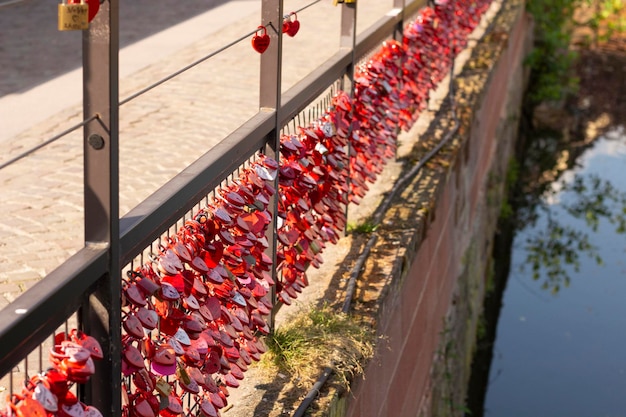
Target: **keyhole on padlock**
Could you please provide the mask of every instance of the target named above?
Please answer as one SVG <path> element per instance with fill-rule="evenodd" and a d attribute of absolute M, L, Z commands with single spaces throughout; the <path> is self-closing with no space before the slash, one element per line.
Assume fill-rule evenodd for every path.
<path fill-rule="evenodd" d="M 96 150 L 99 150 L 103 148 L 105 143 L 103 137 L 97 134 L 93 134 L 89 136 L 88 140 L 88 144 L 93 148 Z"/>

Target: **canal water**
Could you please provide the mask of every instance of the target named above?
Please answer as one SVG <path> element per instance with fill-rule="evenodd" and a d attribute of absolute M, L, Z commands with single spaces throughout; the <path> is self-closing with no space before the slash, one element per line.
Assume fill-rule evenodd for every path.
<path fill-rule="evenodd" d="M 491 363 L 482 365 L 485 375 L 482 390 L 470 386 L 470 392 L 480 392 L 479 409 L 472 409 L 471 416 L 502 417 L 626 417 L 626 232 L 626 136 L 623 130 L 617 130 L 599 139 L 577 158 L 575 167 L 564 172 L 542 195 L 525 225 L 515 232 L 510 257 L 509 275 L 505 282 L 495 328 L 495 340 L 489 343 Z"/>

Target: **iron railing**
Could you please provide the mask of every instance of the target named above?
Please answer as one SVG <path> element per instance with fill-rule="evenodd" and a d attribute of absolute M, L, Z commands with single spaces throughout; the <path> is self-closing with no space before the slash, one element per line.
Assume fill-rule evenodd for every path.
<path fill-rule="evenodd" d="M 229 176 L 260 151 L 278 159 L 279 132 L 331 86 L 339 81 L 349 92 L 353 69 L 358 61 L 384 40 L 401 34 L 405 16 L 412 16 L 425 4 L 425 0 L 393 0 L 393 9 L 360 35 L 356 36 L 356 3 L 342 3 L 341 34 L 340 47 L 336 53 L 293 87 L 281 95 L 282 34 L 278 31 L 267 31 L 271 38 L 270 48 L 260 57 L 260 100 L 258 113 L 124 216 L 119 219 L 119 131 L 118 54 L 119 50 L 118 9 L 119 0 L 102 1 L 100 12 L 83 35 L 84 111 L 84 156 L 85 246 L 0 312 L 0 375 L 8 374 L 32 351 L 38 348 L 70 317 L 78 312 L 79 326 L 102 342 L 106 358 L 96 365 L 96 373 L 82 394 L 86 402 L 95 406 L 106 416 L 118 416 L 121 409 L 121 330 L 120 273 L 126 268 L 190 212 Z M 262 0 L 262 25 L 278 27 L 284 16 L 282 0 Z M 270 245 L 275 260 L 276 239 L 273 234 Z M 276 213 L 276 199 L 272 203 Z"/>

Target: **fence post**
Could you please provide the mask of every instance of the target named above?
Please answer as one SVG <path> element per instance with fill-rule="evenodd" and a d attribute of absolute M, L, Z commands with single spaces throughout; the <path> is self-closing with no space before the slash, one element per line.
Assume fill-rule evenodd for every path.
<path fill-rule="evenodd" d="M 270 37 L 270 44 L 267 50 L 260 56 L 260 101 L 259 106 L 262 111 L 275 111 L 274 128 L 269 134 L 268 143 L 264 150 L 265 154 L 279 161 L 280 133 L 281 129 L 280 122 L 282 63 L 282 32 L 283 10 L 283 0 L 262 0 L 262 23 L 267 29 L 267 33 Z M 270 229 L 268 238 L 270 254 L 273 261 L 272 277 L 276 283 L 278 279 L 276 272 L 277 258 L 276 254 L 277 244 L 278 183 L 278 174 L 273 184 L 276 191 L 270 202 L 272 214 L 272 225 Z M 273 286 L 271 294 L 273 307 L 269 320 L 269 326 L 272 332 L 274 329 L 274 320 L 277 309 L 277 299 L 276 286 Z"/>
<path fill-rule="evenodd" d="M 84 392 L 85 400 L 99 409 L 105 417 L 118 417 L 121 413 L 121 291 L 119 256 L 119 121 L 118 66 L 119 44 L 119 0 L 108 0 L 101 2 L 100 11 L 83 34 L 83 111 L 85 119 L 95 114 L 99 117 L 84 127 L 84 218 L 85 246 L 103 246 L 109 249 L 108 274 L 99 283 L 93 294 L 83 304 L 79 315 L 84 329 L 99 340 L 102 345 L 105 356 L 102 361 L 96 361 L 96 370 Z"/>
<path fill-rule="evenodd" d="M 340 47 L 340 48 L 351 50 L 352 54 L 351 64 L 348 69 L 347 78 L 349 85 L 350 96 L 353 97 L 353 91 L 354 69 L 356 64 L 355 59 L 356 30 L 357 16 L 357 3 L 356 1 L 352 3 L 343 3 L 341 13 Z M 346 89 L 342 87 L 345 92 Z"/>
<path fill-rule="evenodd" d="M 400 18 L 395 28 L 393 37 L 397 42 L 402 42 L 403 34 L 404 21 L 406 17 L 405 14 L 405 6 L 406 0 L 393 0 L 393 9 L 399 9 L 399 16 Z"/>
<path fill-rule="evenodd" d="M 356 56 L 355 51 L 356 39 L 357 5 L 356 1 L 352 3 L 343 3 L 341 11 L 340 46 L 341 49 L 349 49 L 351 52 L 351 60 L 344 77 L 342 78 L 340 87 L 343 91 L 347 91 L 350 97 L 354 98 L 354 73 L 356 65 Z M 346 225 L 344 229 L 344 234 L 347 233 L 348 221 L 348 204 L 346 204 L 344 212 L 346 221 Z M 348 189 L 346 198 L 350 199 L 350 172 L 348 172 L 347 179 L 347 183 Z M 348 139 L 347 150 L 347 154 L 351 155 L 351 141 Z M 352 137 L 352 123 L 349 128 L 348 137 Z M 353 118 L 353 110 L 351 110 L 350 117 Z M 350 164 L 345 168 L 350 171 Z M 344 85 L 347 81 L 348 86 Z"/>
<path fill-rule="evenodd" d="M 393 39 L 401 43 L 403 42 L 404 23 L 405 17 L 405 4 L 406 0 L 393 0 L 393 7 L 397 12 L 399 18 L 395 26 L 393 35 Z M 400 69 L 398 75 L 401 88 L 404 83 L 402 73 L 402 68 L 404 67 L 405 59 L 404 53 L 402 54 L 400 60 Z M 396 128 L 396 135 L 400 135 L 401 130 L 398 125 Z M 398 146 L 396 146 L 395 151 L 395 157 L 397 160 L 398 154 Z"/>

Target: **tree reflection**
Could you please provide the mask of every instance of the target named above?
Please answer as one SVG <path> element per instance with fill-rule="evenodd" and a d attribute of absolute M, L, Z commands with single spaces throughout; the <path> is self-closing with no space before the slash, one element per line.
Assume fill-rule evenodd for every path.
<path fill-rule="evenodd" d="M 536 225 L 540 213 L 544 213 L 546 220 L 545 227 L 539 228 L 526 238 L 524 248 L 527 254 L 522 269 L 530 268 L 534 280 L 541 281 L 541 288 L 556 294 L 570 283 L 570 271 L 579 272 L 582 261 L 586 258 L 602 265 L 602 258 L 590 237 L 589 231 L 597 232 L 601 222 L 605 221 L 615 226 L 617 234 L 626 232 L 626 193 L 616 188 L 610 181 L 593 174 L 576 175 L 572 181 L 563 183 L 560 189 L 553 188 L 538 201 L 531 214 L 521 215 L 528 221 L 523 228 Z M 554 198 L 560 199 L 559 206 L 572 219 L 582 220 L 589 230 L 579 230 L 557 207 L 548 203 Z"/>
<path fill-rule="evenodd" d="M 584 176 L 577 175 L 573 182 L 565 188 L 565 191 L 570 191 L 577 197 L 575 201 L 571 203 L 564 203 L 563 206 L 568 213 L 575 218 L 580 219 L 585 219 L 587 226 L 591 227 L 594 232 L 598 229 L 600 219 L 603 218 L 607 220 L 612 224 L 617 226 L 616 233 L 622 233 L 626 232 L 626 194 L 614 186 L 610 181 L 601 178 L 597 175 L 591 174 Z"/>

